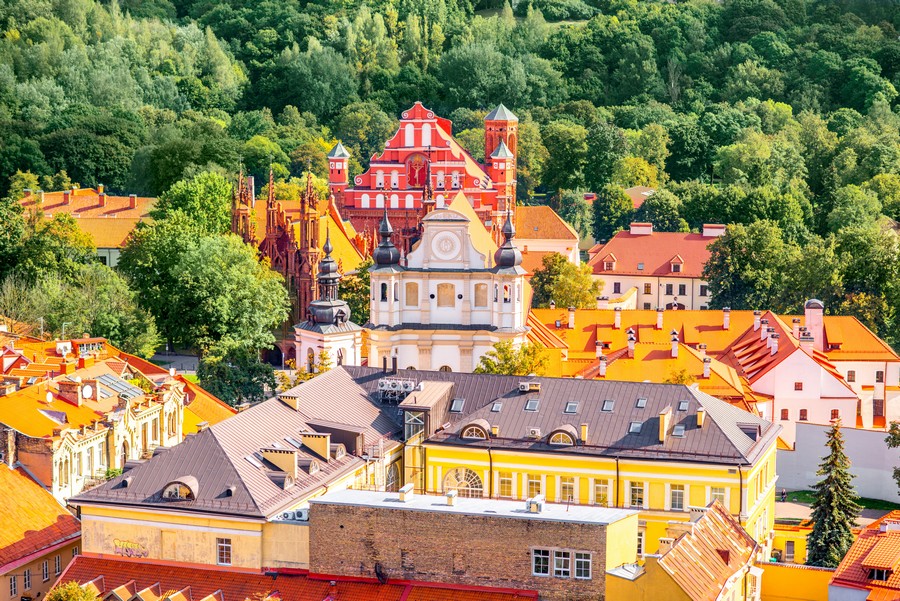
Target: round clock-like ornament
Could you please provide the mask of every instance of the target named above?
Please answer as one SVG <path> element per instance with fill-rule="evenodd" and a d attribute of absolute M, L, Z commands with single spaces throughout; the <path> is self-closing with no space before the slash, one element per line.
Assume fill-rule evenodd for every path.
<path fill-rule="evenodd" d="M 457 236 L 448 232 L 442 232 L 435 236 L 432 242 L 432 251 L 438 258 L 446 260 L 452 259 L 459 253 L 460 243 Z"/>

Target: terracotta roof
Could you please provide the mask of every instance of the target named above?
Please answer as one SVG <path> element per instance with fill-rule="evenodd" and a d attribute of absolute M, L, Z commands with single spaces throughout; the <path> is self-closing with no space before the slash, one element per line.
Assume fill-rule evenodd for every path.
<path fill-rule="evenodd" d="M 236 414 L 237 410 L 215 397 L 199 385 L 185 378 L 181 375 L 176 375 L 175 379 L 184 384 L 186 396 L 185 405 L 201 422 L 205 422 L 210 425 L 216 424 Z M 185 430 L 185 434 L 195 432 L 196 428 L 192 431 Z"/>
<path fill-rule="evenodd" d="M 91 235 L 97 248 L 121 248 L 131 232 L 140 221 L 149 220 L 149 214 L 156 202 L 156 197 L 135 197 L 135 208 L 130 207 L 131 199 L 127 196 L 117 196 L 105 195 L 105 204 L 101 205 L 99 192 L 92 188 L 81 188 L 71 191 L 45 192 L 43 202 L 40 201 L 40 195 L 36 193 L 22 199 L 21 204 L 27 210 L 41 210 L 47 218 L 57 214 L 69 214 L 76 218 L 81 230 Z M 64 200 L 67 193 L 69 201 Z"/>
<path fill-rule="evenodd" d="M 713 501 L 697 521 L 690 524 L 690 530 L 679 537 L 671 548 L 659 558 L 659 564 L 678 584 L 692 601 L 714 601 L 719 598 L 729 578 L 752 563 L 757 544 L 753 539 L 718 501 Z"/>
<path fill-rule="evenodd" d="M 5 497 L 4 509 L 0 514 L 0 573 L 7 572 L 10 564 L 51 547 L 80 537 L 80 522 L 53 498 L 51 494 L 26 474 L 22 468 L 10 469 L 6 464 L 0 464 L 0 485 Z"/>
<path fill-rule="evenodd" d="M 588 264 L 593 267 L 594 273 L 609 278 L 616 274 L 627 275 L 643 275 L 659 277 L 692 278 L 701 277 L 704 266 L 710 255 L 707 246 L 717 238 L 694 233 L 655 232 L 643 235 L 620 231 L 591 258 Z M 608 254 L 614 254 L 616 258 L 615 271 L 604 271 L 604 261 Z M 671 264 L 675 255 L 683 261 L 680 272 L 672 272 Z M 639 264 L 643 264 L 644 269 L 639 269 Z"/>
<path fill-rule="evenodd" d="M 554 239 L 570 241 L 576 245 L 579 239 L 577 232 L 556 213 L 551 207 L 542 205 L 534 206 L 520 206 L 515 209 L 516 240 L 543 239 Z"/>
<path fill-rule="evenodd" d="M 837 568 L 831 582 L 832 586 L 836 585 L 881 592 L 875 596 L 870 595 L 868 599 L 895 599 L 900 598 L 900 556 L 900 510 L 894 510 L 862 529 L 857 538 Z M 891 571 L 886 581 L 869 580 L 869 569 L 886 569 Z"/>
<path fill-rule="evenodd" d="M 625 192 L 632 201 L 634 209 L 639 209 L 647 198 L 657 191 L 653 188 L 642 186 L 636 186 L 631 188 L 626 189 Z"/>
<path fill-rule="evenodd" d="M 449 598 L 458 601 L 520 601 L 526 599 L 538 600 L 537 591 L 530 591 L 397 580 L 382 584 L 375 579 L 313 574 L 293 570 L 273 570 L 264 572 L 233 568 L 190 566 L 144 560 L 111 559 L 80 554 L 67 568 L 58 582 L 75 581 L 83 585 L 93 581 L 100 596 L 104 597 L 117 587 L 128 585 L 140 594 L 139 601 L 155 601 L 160 591 L 180 591 L 190 587 L 191 599 L 200 600 L 218 593 L 222 599 L 233 601 L 256 598 L 257 595 L 278 592 L 273 597 L 290 601 L 319 601 L 328 600 L 355 601 L 444 601 Z"/>

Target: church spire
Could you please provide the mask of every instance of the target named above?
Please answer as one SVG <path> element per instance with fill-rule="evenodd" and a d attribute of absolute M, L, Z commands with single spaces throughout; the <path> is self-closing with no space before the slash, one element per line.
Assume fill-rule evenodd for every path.
<path fill-rule="evenodd" d="M 512 214 L 507 206 L 506 216 L 506 220 L 501 230 L 504 240 L 503 244 L 499 247 L 494 256 L 496 267 L 502 269 L 516 268 L 520 266 L 522 262 L 522 253 L 514 244 L 513 240 L 515 236 L 515 228 L 512 219 Z"/>
<path fill-rule="evenodd" d="M 377 266 L 386 266 L 399 264 L 400 255 L 399 251 L 394 245 L 391 239 L 393 233 L 393 229 L 388 218 L 387 210 L 385 207 L 382 221 L 379 228 L 379 233 L 381 241 L 373 254 L 373 258 Z"/>
<path fill-rule="evenodd" d="M 320 262 L 317 277 L 319 288 L 320 300 L 325 301 L 334 301 L 338 300 L 338 288 L 341 278 L 337 262 L 332 258 L 333 247 L 330 240 L 330 228 L 326 230 L 326 240 L 323 248 L 324 256 Z"/>

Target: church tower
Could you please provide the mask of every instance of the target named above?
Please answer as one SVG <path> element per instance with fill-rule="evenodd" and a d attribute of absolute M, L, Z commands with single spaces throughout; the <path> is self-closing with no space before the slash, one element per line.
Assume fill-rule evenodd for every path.
<path fill-rule="evenodd" d="M 344 193 L 348 185 L 349 180 L 348 171 L 348 165 L 350 154 L 339 141 L 327 155 L 329 166 L 329 185 L 330 195 L 334 197 L 339 206 L 342 205 Z"/>
<path fill-rule="evenodd" d="M 296 244 L 297 252 L 296 260 L 297 270 L 297 307 L 301 310 L 309 305 L 317 296 L 317 289 L 316 272 L 320 261 L 319 240 L 319 218 L 317 193 L 313 187 L 312 176 L 308 171 L 306 189 L 301 196 L 300 216 L 299 223 L 294 224 L 295 231 L 297 236 Z"/>
<path fill-rule="evenodd" d="M 332 246 L 329 232 L 322 250 L 324 255 L 319 263 L 317 276 L 318 298 L 308 304 L 306 320 L 294 326 L 294 339 L 295 355 L 298 367 L 303 366 L 314 372 L 320 362 L 320 355 L 324 350 L 333 365 L 361 365 L 362 329 L 350 320 L 351 311 L 347 302 L 339 298 L 339 287 L 341 276 L 337 262 L 332 257 Z"/>
<path fill-rule="evenodd" d="M 516 195 L 516 159 L 518 135 L 518 118 L 501 103 L 485 117 L 485 163 L 488 174 L 497 190 L 497 200 L 492 217 L 492 223 L 499 225 L 504 213 L 508 210 L 514 211 Z M 499 228 L 494 228 L 496 242 L 500 243 Z"/>

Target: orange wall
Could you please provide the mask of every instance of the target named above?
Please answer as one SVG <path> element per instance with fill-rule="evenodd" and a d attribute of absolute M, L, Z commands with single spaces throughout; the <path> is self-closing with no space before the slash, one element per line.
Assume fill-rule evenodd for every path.
<path fill-rule="evenodd" d="M 761 563 L 756 566 L 765 570 L 762 579 L 761 601 L 828 601 L 828 585 L 835 570 L 824 568 L 816 568 L 805 566 L 774 563 Z"/>

